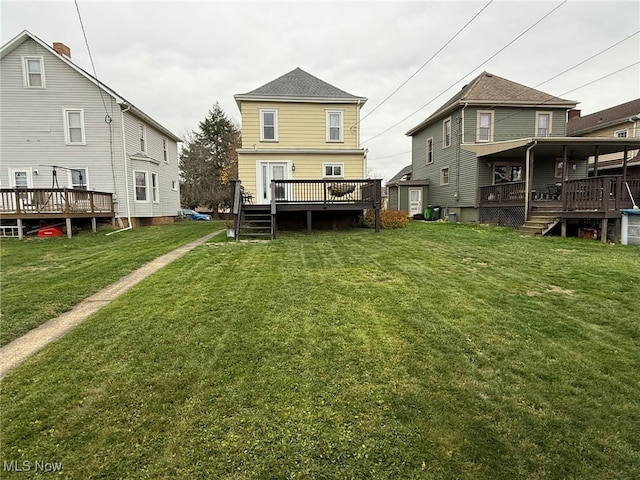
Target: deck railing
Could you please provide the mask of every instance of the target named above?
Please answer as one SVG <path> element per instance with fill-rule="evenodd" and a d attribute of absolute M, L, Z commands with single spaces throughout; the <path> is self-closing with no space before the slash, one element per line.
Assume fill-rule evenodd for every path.
<path fill-rule="evenodd" d="M 506 183 L 488 186 L 480 187 L 480 201 L 481 205 L 488 204 L 524 204 L 525 194 L 525 182 L 513 182 L 509 183 Z"/>
<path fill-rule="evenodd" d="M 364 203 L 371 204 L 373 208 L 379 208 L 381 203 L 381 179 L 359 179 L 357 180 L 273 180 L 272 189 L 274 202 L 278 204 L 285 203 L 316 203 L 331 204 Z"/>
<path fill-rule="evenodd" d="M 15 189 L 0 189 L 0 213 L 5 214 L 25 215 L 64 214 L 68 215 L 81 214 L 114 214 L 113 194 L 109 193 L 66 188 L 58 189 L 39 189 L 17 188 Z"/>

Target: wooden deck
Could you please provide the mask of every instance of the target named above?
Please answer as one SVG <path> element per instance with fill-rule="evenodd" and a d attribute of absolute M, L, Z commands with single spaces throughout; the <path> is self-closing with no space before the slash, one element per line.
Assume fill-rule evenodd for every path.
<path fill-rule="evenodd" d="M 0 189 L 0 215 L 3 221 L 8 220 L 15 220 L 17 224 L 13 228 L 17 230 L 19 238 L 22 238 L 22 222 L 30 220 L 65 220 L 67 224 L 67 233 L 69 237 L 71 232 L 71 219 L 78 218 L 92 218 L 92 225 L 95 231 L 96 218 L 111 218 L 115 217 L 113 194 L 104 192 L 89 191 L 81 189 L 35 189 L 19 188 L 17 189 Z"/>

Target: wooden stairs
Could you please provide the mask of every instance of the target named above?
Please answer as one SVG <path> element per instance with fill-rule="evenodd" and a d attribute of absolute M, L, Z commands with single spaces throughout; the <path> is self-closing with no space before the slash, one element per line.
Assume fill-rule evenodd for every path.
<path fill-rule="evenodd" d="M 518 234 L 529 236 L 543 236 L 547 234 L 562 220 L 554 214 L 546 214 L 538 213 L 536 214 L 530 215 L 526 222 L 521 226 L 517 228 Z"/>
<path fill-rule="evenodd" d="M 236 233 L 236 240 L 247 239 L 274 239 L 275 227 L 270 205 L 243 205 L 240 215 L 239 227 Z"/>

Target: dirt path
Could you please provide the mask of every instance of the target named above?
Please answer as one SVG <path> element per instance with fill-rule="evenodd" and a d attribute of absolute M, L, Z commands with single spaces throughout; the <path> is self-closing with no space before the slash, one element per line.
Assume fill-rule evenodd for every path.
<path fill-rule="evenodd" d="M 74 327 L 81 323 L 104 306 L 155 272 L 223 231 L 218 230 L 167 253 L 148 263 L 112 284 L 102 289 L 84 300 L 72 309 L 56 318 L 50 320 L 0 349 L 0 379 L 4 378 L 8 372 L 45 346 L 61 337 Z"/>

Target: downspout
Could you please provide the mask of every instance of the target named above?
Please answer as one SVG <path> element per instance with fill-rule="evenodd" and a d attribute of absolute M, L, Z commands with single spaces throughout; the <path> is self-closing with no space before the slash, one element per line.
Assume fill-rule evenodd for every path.
<path fill-rule="evenodd" d="M 124 113 L 128 111 L 131 107 L 128 103 L 126 107 L 123 111 L 121 108 L 121 117 L 122 139 L 123 166 L 124 170 L 125 186 L 125 195 L 126 199 L 127 211 L 128 227 L 112 232 L 105 234 L 108 236 L 112 234 L 132 229 L 131 213 L 130 209 L 129 186 L 128 180 L 127 161 L 125 130 Z"/>
<path fill-rule="evenodd" d="M 530 194 L 530 187 L 531 189 L 530 182 L 530 155 L 531 151 L 537 144 L 537 140 L 526 150 L 525 171 L 526 178 L 525 185 L 525 210 L 524 215 L 525 223 L 528 219 L 529 200 Z"/>

